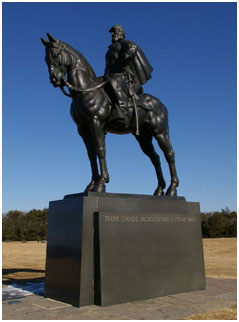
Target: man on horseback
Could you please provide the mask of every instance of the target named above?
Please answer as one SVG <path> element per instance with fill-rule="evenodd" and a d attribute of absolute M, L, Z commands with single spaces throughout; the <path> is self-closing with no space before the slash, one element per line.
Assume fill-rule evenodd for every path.
<path fill-rule="evenodd" d="M 152 68 L 137 45 L 130 41 L 125 40 L 125 36 L 122 26 L 113 26 L 110 31 L 112 35 L 112 44 L 109 48 L 106 59 L 105 82 L 99 79 L 87 61 L 81 53 L 66 43 L 58 40 L 48 34 L 49 41 L 41 39 L 46 51 L 45 60 L 47 64 L 51 83 L 56 87 L 67 86 L 70 91 L 68 95 L 72 98 L 71 109 L 71 115 L 86 146 L 91 166 L 92 179 L 85 191 L 105 192 L 105 183 L 109 183 L 109 176 L 106 161 L 105 133 L 124 134 L 133 133 L 139 143 L 142 150 L 150 159 L 155 169 L 158 181 L 158 185 L 153 195 L 160 196 L 164 195 L 165 184 L 160 163 L 160 159 L 153 146 L 151 139 L 155 138 L 164 154 L 170 170 L 171 182 L 166 192 L 166 196 L 177 196 L 177 187 L 179 183 L 175 163 L 175 156 L 169 136 L 168 117 L 168 110 L 159 99 L 149 94 L 143 94 L 142 86 L 151 76 Z M 125 102 L 125 97 L 131 96 L 135 113 L 135 124 L 131 122 L 122 126 L 117 117 L 117 110 L 123 111 L 119 107 L 111 109 L 114 102 L 110 102 L 105 91 L 106 84 L 113 89 L 114 82 L 119 86 L 115 94 L 118 105 Z M 139 115 L 140 122 L 137 122 L 137 106 L 141 107 Z M 128 115 L 132 116 L 132 108 L 128 109 L 123 105 Z M 67 73 L 67 80 L 64 78 Z M 149 113 L 143 111 L 153 111 Z M 98 167 L 99 160 L 100 173 Z M 115 117 L 111 116 L 115 113 Z"/>
<path fill-rule="evenodd" d="M 132 105 L 135 109 L 135 113 L 137 113 L 135 101 L 138 99 L 139 95 L 143 94 L 142 85 L 150 79 L 153 69 L 141 49 L 133 42 L 125 39 L 125 32 L 122 26 L 118 25 L 114 25 L 109 31 L 112 35 L 112 43 L 108 48 L 106 55 L 106 66 L 104 75 L 109 81 L 110 85 L 108 91 L 111 97 L 117 106 L 115 110 L 117 114 L 117 118 L 121 119 L 122 122 L 127 128 L 129 124 L 129 114 L 128 110 Z"/>

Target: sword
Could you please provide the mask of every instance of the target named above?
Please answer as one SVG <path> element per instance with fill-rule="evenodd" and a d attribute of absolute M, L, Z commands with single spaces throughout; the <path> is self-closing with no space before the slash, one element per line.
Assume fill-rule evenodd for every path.
<path fill-rule="evenodd" d="M 135 114 L 136 126 L 136 134 L 137 136 L 140 135 L 139 130 L 139 126 L 138 113 L 138 109 L 136 103 L 134 94 L 133 93 L 132 99 L 134 107 Z"/>
<path fill-rule="evenodd" d="M 136 134 L 137 136 L 140 135 L 139 130 L 139 126 L 138 111 L 137 105 L 135 99 L 135 94 L 132 89 L 131 86 L 132 88 L 132 84 L 130 81 L 129 85 L 130 84 L 129 92 L 130 96 L 132 99 L 135 113 L 136 127 Z"/>

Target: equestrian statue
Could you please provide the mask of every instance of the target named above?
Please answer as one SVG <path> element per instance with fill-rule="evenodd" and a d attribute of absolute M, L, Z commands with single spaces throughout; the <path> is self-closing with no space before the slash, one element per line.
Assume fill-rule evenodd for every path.
<path fill-rule="evenodd" d="M 125 32 L 121 25 L 114 25 L 109 31 L 112 36 L 112 42 L 107 51 L 105 72 L 103 76 L 97 77 L 94 71 L 85 58 L 79 51 L 62 41 L 58 40 L 47 32 L 48 40 L 41 38 L 46 50 L 45 60 L 49 69 L 50 81 L 54 87 L 59 87 L 65 95 L 69 96 L 72 100 L 70 111 L 72 117 L 77 126 L 78 132 L 85 143 L 92 170 L 92 178 L 84 192 L 105 192 L 105 184 L 109 182 L 109 177 L 106 160 L 105 136 L 107 132 L 117 134 L 133 134 L 139 143 L 142 150 L 150 159 L 155 169 L 158 182 L 154 195 L 163 196 L 166 185 L 161 168 L 160 159 L 153 146 L 152 139 L 155 138 L 164 155 L 169 166 L 171 182 L 165 194 L 167 196 L 177 196 L 177 189 L 179 182 L 175 165 L 175 156 L 169 136 L 168 117 L 168 111 L 162 102 L 157 98 L 149 94 L 144 93 L 142 86 L 150 79 L 153 69 L 143 52 L 138 45 L 131 41 L 125 39 Z M 98 168 L 97 157 L 99 161 L 100 169 Z M 66 86 L 69 92 L 65 91 Z"/>

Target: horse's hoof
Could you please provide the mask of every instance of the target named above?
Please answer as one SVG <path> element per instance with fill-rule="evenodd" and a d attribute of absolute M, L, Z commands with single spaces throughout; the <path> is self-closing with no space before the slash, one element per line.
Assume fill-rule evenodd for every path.
<path fill-rule="evenodd" d="M 164 194 L 164 192 L 162 188 L 161 187 L 157 187 L 157 188 L 154 193 L 154 196 L 163 196 Z"/>
<path fill-rule="evenodd" d="M 91 191 L 96 192 L 105 192 L 106 188 L 105 189 L 105 184 L 101 183 L 96 183 Z"/>
<path fill-rule="evenodd" d="M 85 192 L 89 192 L 93 189 L 95 182 L 93 179 L 87 186 L 84 191 Z"/>
<path fill-rule="evenodd" d="M 166 193 L 166 196 L 171 196 L 172 197 L 177 196 L 177 191 L 176 187 L 169 187 Z"/>

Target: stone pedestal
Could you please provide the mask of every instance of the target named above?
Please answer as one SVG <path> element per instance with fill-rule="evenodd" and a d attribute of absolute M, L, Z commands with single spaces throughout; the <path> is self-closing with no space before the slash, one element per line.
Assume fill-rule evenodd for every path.
<path fill-rule="evenodd" d="M 48 236 L 45 287 L 45 296 L 78 306 L 82 306 L 96 304 L 104 306 L 126 302 L 140 300 L 178 293 L 205 289 L 205 278 L 199 203 L 186 202 L 184 197 L 162 197 L 138 195 L 99 193 L 83 193 L 67 196 L 62 200 L 50 202 L 49 213 Z"/>

